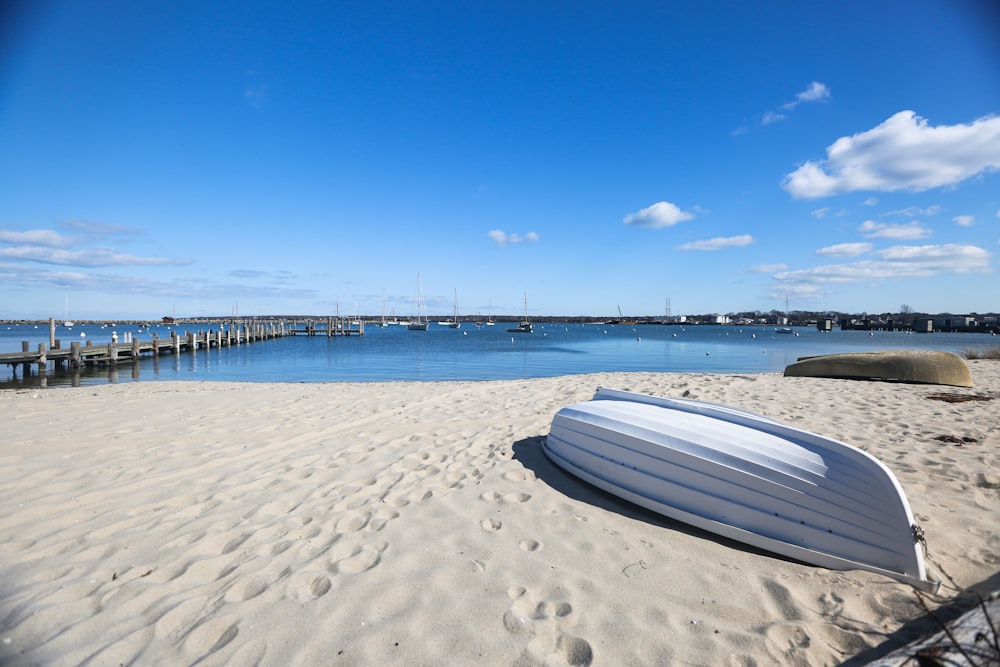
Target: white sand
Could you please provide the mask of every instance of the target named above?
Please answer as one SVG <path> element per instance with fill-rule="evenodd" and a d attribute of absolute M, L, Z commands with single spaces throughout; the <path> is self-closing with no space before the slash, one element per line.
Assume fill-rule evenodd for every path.
<path fill-rule="evenodd" d="M 881 458 L 895 472 L 928 539 L 931 575 L 945 574 L 960 588 L 1000 584 L 1000 362 L 973 361 L 973 389 L 760 375 L 607 374 L 524 381 L 360 384 L 251 384 L 160 382 L 0 393 L 0 663 L 14 665 L 208 664 L 213 665 L 415 664 L 557 665 L 562 664 L 830 665 L 867 652 L 922 613 L 909 587 L 871 573 L 834 571 L 786 561 L 670 522 L 586 486 L 550 464 L 539 450 L 555 412 L 603 386 L 731 404 L 858 446 Z M 944 403 L 926 398 L 938 392 L 998 397 L 990 402 Z M 937 441 L 937 435 L 975 438 L 962 444 Z M 945 597 L 960 592 L 946 580 Z"/>

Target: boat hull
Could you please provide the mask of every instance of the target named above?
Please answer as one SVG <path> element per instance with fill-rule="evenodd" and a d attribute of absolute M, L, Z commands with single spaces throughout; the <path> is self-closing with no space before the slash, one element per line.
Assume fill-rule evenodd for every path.
<path fill-rule="evenodd" d="M 967 387 L 973 387 L 972 376 L 967 364 L 959 355 L 950 352 L 930 350 L 893 350 L 889 351 L 844 353 L 801 358 L 785 368 L 784 375 L 798 377 L 817 377 L 851 379 L 872 379 L 914 383 L 936 384 Z"/>
<path fill-rule="evenodd" d="M 937 582 L 927 581 L 918 529 L 898 481 L 880 461 L 851 446 L 787 426 L 758 415 L 723 406 L 599 389 L 593 400 L 566 407 L 556 414 L 543 449 L 553 463 L 599 488 L 668 517 L 747 544 L 808 563 L 839 570 L 862 569 L 882 574 L 924 590 L 936 590 Z"/>

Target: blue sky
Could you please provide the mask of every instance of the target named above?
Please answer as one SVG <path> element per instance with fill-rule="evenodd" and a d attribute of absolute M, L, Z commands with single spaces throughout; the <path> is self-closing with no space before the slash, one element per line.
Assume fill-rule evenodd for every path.
<path fill-rule="evenodd" d="M 413 314 L 419 272 L 430 312 L 450 314 L 456 290 L 462 313 L 521 313 L 525 296 L 534 315 L 661 315 L 669 298 L 673 314 L 795 309 L 886 312 L 906 304 L 918 311 L 985 312 L 1000 310 L 1000 5 L 994 2 L 551 2 L 108 2 L 5 2 L 0 23 L 0 318 L 62 317 L 115 319 L 242 314 Z"/>

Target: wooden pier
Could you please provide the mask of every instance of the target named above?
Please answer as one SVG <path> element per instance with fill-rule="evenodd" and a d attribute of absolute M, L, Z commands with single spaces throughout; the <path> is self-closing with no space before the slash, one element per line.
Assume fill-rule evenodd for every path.
<path fill-rule="evenodd" d="M 38 374 L 45 375 L 50 361 L 56 370 L 77 369 L 89 366 L 114 366 L 133 363 L 144 355 L 155 356 L 236 346 L 296 335 L 338 337 L 364 334 L 364 322 L 352 322 L 339 318 L 328 318 L 324 323 L 306 322 L 304 328 L 282 322 L 270 322 L 235 325 L 227 329 L 178 333 L 172 330 L 169 337 L 161 338 L 154 332 L 149 340 L 134 338 L 126 342 L 119 342 L 116 335 L 108 344 L 95 344 L 89 338 L 84 345 L 73 341 L 68 349 L 61 347 L 61 342 L 54 337 L 55 323 L 50 319 L 50 346 L 40 342 L 33 352 L 28 342 L 22 342 L 21 352 L 0 353 L 0 364 L 11 366 L 16 377 L 17 367 L 22 368 L 23 377 L 29 377 L 34 366 Z"/>

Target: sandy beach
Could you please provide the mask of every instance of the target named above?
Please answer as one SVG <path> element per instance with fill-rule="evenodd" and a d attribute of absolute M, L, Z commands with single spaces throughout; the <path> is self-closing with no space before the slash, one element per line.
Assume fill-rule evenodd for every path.
<path fill-rule="evenodd" d="M 659 517 L 588 486 L 549 463 L 539 448 L 557 409 L 591 397 L 598 386 L 731 404 L 860 447 L 884 461 L 898 478 L 927 539 L 929 573 L 945 582 L 931 606 L 1000 588 L 1000 361 L 970 361 L 974 388 L 757 375 L 605 374 L 518 381 L 350 384 L 281 384 L 150 382 L 69 389 L 0 391 L 0 647 L 3 665 L 263 665 L 370 664 L 599 665 L 806 665 L 865 664 L 933 628 L 910 587 L 874 573 L 833 571 L 785 560 Z M 942 394 L 997 399 L 950 402 L 933 398 Z"/>

